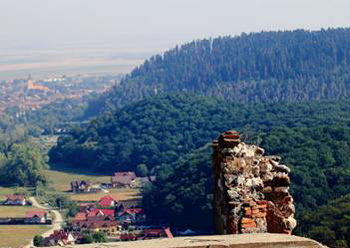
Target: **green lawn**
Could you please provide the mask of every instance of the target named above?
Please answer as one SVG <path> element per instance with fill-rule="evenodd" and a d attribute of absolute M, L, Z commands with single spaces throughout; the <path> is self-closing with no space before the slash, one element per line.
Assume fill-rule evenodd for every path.
<path fill-rule="evenodd" d="M 0 247 L 6 247 L 17 248 L 29 244 L 30 240 L 36 235 L 37 235 L 41 234 L 50 229 L 50 226 L 40 225 L 1 225 L 0 228 Z"/>

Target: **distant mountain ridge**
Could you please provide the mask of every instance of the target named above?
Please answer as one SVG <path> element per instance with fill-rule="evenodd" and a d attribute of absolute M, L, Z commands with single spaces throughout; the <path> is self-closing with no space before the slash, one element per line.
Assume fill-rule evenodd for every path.
<path fill-rule="evenodd" d="M 345 28 L 316 31 L 307 31 L 301 30 L 278 32 L 265 32 L 245 34 L 235 37 L 223 37 L 195 41 L 170 50 L 161 55 L 154 56 L 147 60 L 140 66 L 136 68 L 108 93 L 91 103 L 87 113 L 95 113 L 105 109 L 118 108 L 128 103 L 161 93 L 182 92 L 190 92 L 203 95 L 220 97 L 228 100 L 240 102 L 296 102 L 314 100 L 331 100 L 346 99 L 350 94 L 350 28 Z"/>

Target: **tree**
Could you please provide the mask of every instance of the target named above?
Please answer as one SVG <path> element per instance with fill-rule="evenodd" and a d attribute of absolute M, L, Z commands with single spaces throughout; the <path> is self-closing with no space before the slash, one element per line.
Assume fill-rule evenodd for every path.
<path fill-rule="evenodd" d="M 139 164 L 138 166 L 137 164 L 136 170 L 136 174 L 141 177 L 146 177 L 148 174 L 148 169 L 146 165 L 144 164 Z"/>
<path fill-rule="evenodd" d="M 42 247 L 44 244 L 44 238 L 42 236 L 38 235 L 36 235 L 35 237 L 34 235 L 33 242 L 34 246 L 38 247 Z"/>

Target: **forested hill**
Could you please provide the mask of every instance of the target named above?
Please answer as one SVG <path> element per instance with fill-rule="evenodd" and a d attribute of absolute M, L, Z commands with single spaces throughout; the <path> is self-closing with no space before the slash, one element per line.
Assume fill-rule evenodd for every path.
<path fill-rule="evenodd" d="M 350 106 L 347 102 L 337 103 L 311 103 L 307 105 L 299 104 L 268 105 L 256 104 L 251 106 L 237 103 L 229 103 L 218 99 L 187 94 L 177 94 L 153 97 L 126 106 L 112 114 L 108 114 L 91 122 L 87 128 L 73 130 L 70 136 L 61 136 L 58 141 L 58 145 L 50 153 L 51 162 L 61 162 L 80 167 L 88 166 L 92 169 L 112 172 L 116 170 L 134 170 L 138 164 L 144 163 L 150 168 L 177 160 L 181 156 L 209 142 L 217 136 L 219 132 L 232 128 L 257 130 L 266 132 L 277 127 L 307 127 L 323 125 L 340 124 L 347 125 L 349 121 Z"/>
<path fill-rule="evenodd" d="M 89 111 L 93 113 L 107 107 L 119 107 L 131 101 L 135 101 L 154 94 L 183 91 L 218 97 L 241 102 L 301 101 L 326 99 L 330 100 L 345 99 L 350 95 L 350 29 L 331 29 L 311 32 L 301 30 L 281 32 L 266 32 L 246 34 L 236 37 L 222 37 L 191 42 L 146 60 L 144 64 L 135 69 L 118 85 L 110 92 L 91 104 Z"/>
<path fill-rule="evenodd" d="M 156 182 L 144 192 L 143 204 L 148 217 L 153 221 L 172 226 L 186 226 L 192 228 L 211 228 L 210 222 L 211 210 L 212 192 L 210 148 L 198 150 L 217 137 L 220 132 L 234 128 L 242 133 L 242 139 L 248 143 L 257 143 L 266 150 L 267 154 L 281 155 L 284 163 L 291 167 L 292 192 L 296 205 L 298 221 L 300 221 L 305 211 L 313 210 L 329 201 L 346 194 L 350 194 L 349 182 L 350 178 L 350 101 L 265 104 L 260 103 L 250 104 L 233 103 L 209 97 L 178 93 L 170 95 L 160 95 L 130 104 L 112 113 L 107 114 L 93 121 L 84 129 L 77 128 L 69 135 L 60 136 L 56 147 L 50 151 L 50 161 L 56 163 L 64 163 L 69 165 L 108 173 L 126 170 L 135 170 L 141 163 L 146 166 L 150 174 L 158 176 Z M 188 218 L 194 220 L 188 224 Z"/>

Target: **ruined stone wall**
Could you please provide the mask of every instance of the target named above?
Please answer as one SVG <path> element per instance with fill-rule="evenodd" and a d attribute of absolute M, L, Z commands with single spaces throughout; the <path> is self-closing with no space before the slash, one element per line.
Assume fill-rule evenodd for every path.
<path fill-rule="evenodd" d="M 264 156 L 264 150 L 256 145 L 249 145 L 240 141 L 239 133 L 235 131 L 228 131 L 221 134 L 218 139 L 213 141 L 213 165 L 215 189 L 214 196 L 215 223 L 217 233 L 222 234 L 255 233 L 283 233 L 290 234 L 296 225 L 296 221 L 294 217 L 295 210 L 292 197 L 289 193 L 290 180 L 288 175 L 291 170 L 285 165 L 280 164 L 281 158 L 277 156 Z"/>

